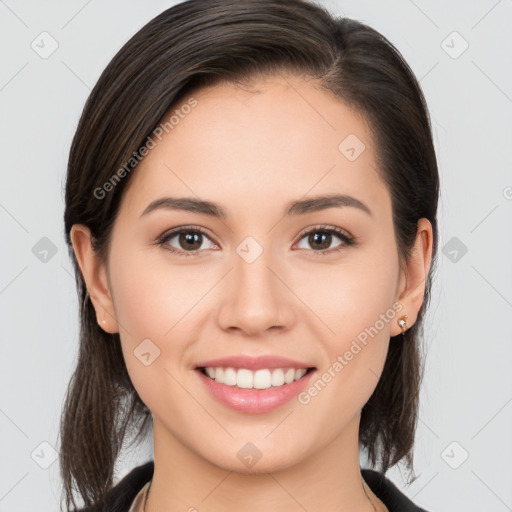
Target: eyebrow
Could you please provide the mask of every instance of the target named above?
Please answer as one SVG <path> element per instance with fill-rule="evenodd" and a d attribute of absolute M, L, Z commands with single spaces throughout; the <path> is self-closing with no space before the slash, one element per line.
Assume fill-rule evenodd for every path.
<path fill-rule="evenodd" d="M 286 206 L 284 212 L 284 216 L 295 216 L 320 211 L 331 208 L 352 207 L 357 208 L 372 216 L 372 213 L 368 206 L 359 200 L 351 196 L 343 194 L 327 194 L 289 202 Z M 141 217 L 146 215 L 153 211 L 160 209 L 165 209 L 186 211 L 203 214 L 222 219 L 227 219 L 227 213 L 219 204 L 209 201 L 186 197 L 177 198 L 165 197 L 153 201 L 149 204 L 141 215 Z"/>

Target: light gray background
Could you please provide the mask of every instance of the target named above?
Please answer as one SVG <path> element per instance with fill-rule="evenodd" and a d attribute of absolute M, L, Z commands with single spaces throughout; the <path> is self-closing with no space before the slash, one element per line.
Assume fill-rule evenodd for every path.
<path fill-rule="evenodd" d="M 384 34 L 398 47 L 420 80 L 431 112 L 442 187 L 440 209 L 441 249 L 426 342 L 428 350 L 415 458 L 418 479 L 407 488 L 397 468 L 387 475 L 418 504 L 433 512 L 512 511 L 512 350 L 511 335 L 512 281 L 511 271 L 512 149 L 512 1 L 508 0 L 434 2 L 418 0 L 368 1 L 332 1 L 322 2 L 334 12 L 366 22 Z M 0 219 L 4 246 L 0 279 L 0 304 L 2 309 L 0 433 L 0 512 L 58 511 L 61 488 L 57 463 L 53 458 L 63 397 L 77 354 L 77 299 L 63 232 L 63 186 L 69 145 L 85 100 L 104 67 L 123 44 L 150 19 L 175 2 L 169 1 L 31 1 L 0 0 L 0 100 L 2 121 L 0 125 L 2 184 L 0 188 Z M 152 456 L 151 440 L 139 450 L 123 454 L 116 480 Z M 46 30 L 58 43 L 58 49 L 45 60 L 31 48 L 32 41 L 42 46 L 40 33 Z M 40 253 L 45 236 L 55 245 L 55 255 Z"/>

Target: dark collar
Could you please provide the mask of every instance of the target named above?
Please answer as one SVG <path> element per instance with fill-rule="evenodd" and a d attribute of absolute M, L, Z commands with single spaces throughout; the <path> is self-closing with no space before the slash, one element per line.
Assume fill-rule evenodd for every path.
<path fill-rule="evenodd" d="M 361 472 L 364 479 L 372 491 L 386 506 L 390 512 L 428 512 L 417 506 L 388 479 L 381 473 L 374 470 L 364 469 Z"/>

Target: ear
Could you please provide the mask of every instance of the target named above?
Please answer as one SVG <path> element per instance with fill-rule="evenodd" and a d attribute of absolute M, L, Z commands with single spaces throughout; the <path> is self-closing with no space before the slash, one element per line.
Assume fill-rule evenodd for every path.
<path fill-rule="evenodd" d="M 402 304 L 403 308 L 397 316 L 397 321 L 403 316 L 407 314 L 406 324 L 408 329 L 416 322 L 418 314 L 424 299 L 427 276 L 431 266 L 433 245 L 433 232 L 431 223 L 426 218 L 422 218 L 418 221 L 417 228 L 417 232 L 414 245 L 412 249 L 410 257 L 401 273 L 398 290 L 398 296 L 397 300 Z M 402 329 L 397 322 L 394 322 L 391 329 L 391 336 L 395 336 L 401 333 Z"/>
<path fill-rule="evenodd" d="M 83 225 L 76 224 L 71 227 L 70 235 L 75 255 L 96 313 L 98 323 L 103 330 L 109 333 L 117 333 L 118 329 L 108 277 L 107 271 L 104 264 L 97 255 L 93 249 L 91 235 L 89 228 Z"/>

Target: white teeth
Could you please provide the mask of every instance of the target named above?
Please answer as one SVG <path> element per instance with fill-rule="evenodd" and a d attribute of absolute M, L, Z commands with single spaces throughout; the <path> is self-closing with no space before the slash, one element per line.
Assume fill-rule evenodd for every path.
<path fill-rule="evenodd" d="M 292 368 L 291 368 L 287 370 L 284 376 L 285 383 L 287 384 L 292 383 L 295 377 L 295 370 Z"/>
<path fill-rule="evenodd" d="M 226 368 L 224 374 L 224 376 L 223 383 L 227 385 L 234 386 L 237 384 L 237 372 L 232 368 Z"/>
<path fill-rule="evenodd" d="M 294 379 L 296 380 L 304 376 L 307 371 L 306 369 L 298 369 L 295 371 L 295 375 Z"/>
<path fill-rule="evenodd" d="M 253 383 L 253 387 L 257 389 L 264 389 L 272 387 L 271 378 L 271 374 L 270 370 L 266 369 L 262 369 L 258 370 L 254 373 Z"/>
<path fill-rule="evenodd" d="M 284 373 L 282 369 L 275 369 L 272 373 L 272 377 L 271 382 L 272 386 L 276 387 L 284 384 Z"/>
<path fill-rule="evenodd" d="M 223 368 L 218 367 L 216 368 L 215 369 L 215 380 L 218 382 L 223 382 L 224 372 Z"/>
<path fill-rule="evenodd" d="M 236 383 L 239 388 L 246 388 L 248 389 L 253 387 L 253 372 L 247 369 L 239 369 L 237 373 L 237 379 Z"/>
<path fill-rule="evenodd" d="M 208 367 L 204 370 L 209 377 L 222 384 L 247 389 L 267 389 L 271 387 L 277 387 L 290 383 L 303 377 L 307 371 L 305 368 L 297 369 L 293 368 L 261 369 L 254 371 L 242 368 L 237 370 L 231 367 L 226 368 L 218 367 Z"/>

